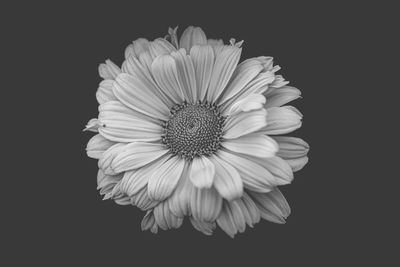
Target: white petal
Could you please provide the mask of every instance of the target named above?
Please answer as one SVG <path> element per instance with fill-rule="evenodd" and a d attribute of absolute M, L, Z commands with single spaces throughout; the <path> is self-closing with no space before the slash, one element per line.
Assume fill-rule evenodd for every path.
<path fill-rule="evenodd" d="M 99 134 L 96 134 L 98 135 L 93 136 L 89 141 L 86 148 L 87 154 L 90 157 L 95 159 L 99 159 L 108 148 L 115 144 L 115 143 L 108 140 Z"/>
<path fill-rule="evenodd" d="M 169 55 L 163 55 L 158 57 L 153 61 L 152 66 L 152 73 L 157 83 L 161 89 L 166 95 L 170 96 L 172 100 L 176 103 L 181 103 L 185 98 L 183 93 L 183 89 L 179 81 L 177 69 L 175 61 L 173 57 Z"/>
<path fill-rule="evenodd" d="M 97 189 L 100 189 L 100 194 L 104 195 L 112 191 L 114 187 L 122 178 L 122 174 L 114 175 L 107 175 L 100 169 L 98 170 L 97 179 Z"/>
<path fill-rule="evenodd" d="M 203 157 L 195 157 L 192 161 L 190 168 L 189 176 L 191 181 L 195 187 L 202 188 L 209 188 L 212 186 L 214 178 L 215 172 L 215 168 L 213 162 L 211 162 L 211 160 L 206 157 L 202 156 Z"/>
<path fill-rule="evenodd" d="M 232 80 L 227 87 L 219 103 L 221 104 L 234 96 L 244 89 L 246 85 L 258 75 L 263 69 L 262 61 L 258 58 L 253 58 L 244 61 L 238 65 L 236 69 L 232 75 Z"/>
<path fill-rule="evenodd" d="M 207 45 L 205 46 L 193 46 L 190 51 L 190 55 L 193 62 L 195 73 L 196 81 L 197 95 L 197 99 L 203 101 L 205 98 L 210 81 L 214 65 L 214 52 L 211 46 Z"/>
<path fill-rule="evenodd" d="M 294 173 L 302 169 L 308 162 L 308 157 L 306 156 L 303 157 L 295 159 L 288 159 L 286 160 L 287 162 L 291 167 Z"/>
<path fill-rule="evenodd" d="M 118 155 L 126 148 L 127 144 L 121 143 L 117 143 L 105 151 L 101 157 L 98 162 L 98 166 L 103 170 L 105 174 L 112 175 L 118 174 L 117 173 L 117 172 L 111 168 L 111 164 L 115 157 Z"/>
<path fill-rule="evenodd" d="M 146 187 L 149 179 L 155 170 L 161 166 L 166 160 L 166 158 L 162 158 L 157 160 L 151 164 L 142 167 L 135 170 L 126 171 L 121 181 L 120 186 L 121 191 L 129 196 L 132 196 L 138 193 L 142 188 Z"/>
<path fill-rule="evenodd" d="M 193 188 L 191 196 L 190 205 L 192 213 L 193 218 L 196 220 L 210 222 L 215 221 L 219 215 L 222 205 L 222 198 L 214 188 L 207 189 L 203 189 Z"/>
<path fill-rule="evenodd" d="M 260 211 L 261 217 L 266 220 L 277 223 L 285 223 L 285 219 L 289 216 L 290 212 L 290 208 L 286 200 L 278 188 L 275 189 L 275 190 L 268 193 L 262 193 L 250 192 L 251 196 L 258 207 Z"/>
<path fill-rule="evenodd" d="M 150 91 L 142 81 L 135 77 L 126 73 L 122 73 L 116 78 L 116 82 L 114 84 L 114 94 L 118 99 L 120 101 L 127 106 L 133 109 L 155 118 L 166 120 L 168 119 L 169 111 L 169 107 L 156 95 Z"/>
<path fill-rule="evenodd" d="M 148 210 L 153 208 L 159 204 L 160 202 L 149 198 L 148 194 L 148 190 L 147 187 L 143 187 L 138 193 L 133 196 L 132 197 L 133 204 L 142 210 Z"/>
<path fill-rule="evenodd" d="M 279 148 L 278 155 L 283 158 L 286 159 L 295 159 L 300 158 L 306 156 L 309 150 L 309 145 L 303 140 L 299 138 L 294 137 L 290 137 L 276 136 L 277 137 L 273 137 L 277 142 L 279 146 Z"/>
<path fill-rule="evenodd" d="M 141 227 L 142 231 L 153 229 L 155 230 L 151 232 L 157 233 L 158 227 L 155 221 L 154 214 L 153 215 L 153 210 L 148 210 L 146 214 L 143 218 L 141 223 Z"/>
<path fill-rule="evenodd" d="M 189 173 L 189 164 L 185 163 L 184 170 L 183 170 L 179 181 L 173 194 L 168 198 L 169 208 L 176 216 L 181 217 L 185 216 L 190 214 L 190 200 L 193 188 L 193 184 L 190 181 L 188 173 Z"/>
<path fill-rule="evenodd" d="M 291 183 L 294 177 L 293 172 L 290 165 L 289 166 L 288 162 L 279 157 L 263 158 L 252 157 L 248 156 L 247 158 L 257 163 L 262 166 L 266 169 L 274 176 L 275 180 L 274 185 L 278 186 L 279 185 L 283 185 Z"/>
<path fill-rule="evenodd" d="M 259 94 L 263 93 L 268 90 L 270 84 L 274 81 L 275 77 L 274 73 L 270 71 L 266 71 L 268 72 L 262 72 L 260 73 L 250 82 L 240 91 L 234 96 L 225 102 L 221 107 L 221 110 L 224 114 L 228 108 L 232 105 L 237 102 L 247 97 L 252 94 Z"/>
<path fill-rule="evenodd" d="M 146 89 L 151 91 L 155 95 L 156 95 L 169 107 L 174 105 L 174 102 L 168 97 L 164 94 L 155 81 L 152 75 L 150 70 L 144 65 L 135 57 L 128 57 L 122 65 L 122 71 L 131 75 L 135 77 L 140 80 L 140 81 Z"/>
<path fill-rule="evenodd" d="M 243 233 L 245 231 L 246 225 L 246 220 L 244 215 L 242 209 L 243 206 L 240 205 L 241 201 L 240 199 L 238 200 L 234 200 L 229 202 L 225 202 L 225 205 L 229 205 L 232 217 L 231 217 L 233 222 L 235 225 L 235 227 L 239 233 Z"/>
<path fill-rule="evenodd" d="M 175 60 L 178 74 L 179 82 L 182 87 L 183 92 L 186 99 L 192 103 L 196 102 L 197 98 L 197 92 L 195 72 L 194 66 L 190 56 L 185 53 L 187 52 L 183 49 L 180 49 L 179 51 L 171 53 L 171 55 Z"/>
<path fill-rule="evenodd" d="M 243 112 L 241 111 L 246 112 L 263 108 L 265 103 L 266 103 L 266 98 L 261 94 L 252 94 L 238 101 L 231 105 L 229 109 L 224 115 L 232 115 L 236 113 Z"/>
<path fill-rule="evenodd" d="M 152 143 L 138 142 L 130 143 L 121 150 L 118 153 L 112 161 L 111 168 L 117 173 L 130 170 L 136 169 L 150 163 L 166 154 L 168 152 L 163 144 Z"/>
<path fill-rule="evenodd" d="M 99 85 L 99 87 L 96 93 L 96 97 L 99 104 L 102 104 L 108 101 L 115 100 L 116 100 L 116 98 L 113 93 L 113 86 L 114 80 L 103 80 Z"/>
<path fill-rule="evenodd" d="M 98 132 L 98 129 L 101 125 L 98 119 L 96 118 L 92 118 L 94 119 L 90 119 L 89 122 L 88 122 L 83 130 L 84 131 Z"/>
<path fill-rule="evenodd" d="M 125 58 L 128 58 L 132 56 L 137 57 L 139 57 L 142 52 L 148 51 L 150 42 L 146 39 L 142 38 L 140 38 L 136 40 L 126 48 L 125 53 Z"/>
<path fill-rule="evenodd" d="M 229 201 L 242 196 L 243 192 L 243 183 L 239 173 L 233 166 L 226 162 L 220 159 L 216 156 L 212 156 L 212 160 L 215 166 L 215 172 L 214 185 L 216 189 L 221 196 Z"/>
<path fill-rule="evenodd" d="M 225 202 L 219 216 L 217 220 L 217 223 L 224 232 L 228 234 L 232 239 L 237 232 L 237 229 L 234 221 L 232 213 L 229 206 Z"/>
<path fill-rule="evenodd" d="M 223 141 L 222 146 L 231 151 L 235 152 L 249 155 L 257 157 L 265 158 L 274 157 L 279 148 L 275 140 L 265 135 L 259 134 L 250 134 L 234 139 L 228 139 Z"/>
<path fill-rule="evenodd" d="M 106 60 L 106 63 L 103 63 L 99 65 L 99 75 L 104 79 L 111 79 L 111 80 L 115 79 L 120 72 L 121 72 L 120 68 L 116 65 L 110 60 Z"/>
<path fill-rule="evenodd" d="M 259 131 L 270 135 L 285 134 L 291 132 L 301 127 L 301 123 L 302 115 L 298 110 L 293 107 L 289 106 L 282 107 L 275 107 L 267 109 L 267 125 Z"/>
<path fill-rule="evenodd" d="M 212 235 L 213 232 L 216 227 L 216 226 L 215 222 L 207 222 L 199 221 L 191 217 L 190 216 L 190 220 L 194 228 L 199 231 L 205 234 L 206 235 Z"/>
<path fill-rule="evenodd" d="M 283 75 L 275 75 L 275 79 L 274 80 L 271 84 L 270 87 L 275 88 L 280 88 L 288 84 L 289 82 L 290 81 L 285 81 L 285 79 L 281 76 Z M 277 71 L 281 68 L 278 66 L 273 67 L 274 71 Z"/>
<path fill-rule="evenodd" d="M 197 27 L 189 26 L 184 31 L 180 39 L 180 41 L 179 46 L 189 52 L 193 45 L 204 45 L 207 43 L 207 39 L 205 34 L 201 28 Z"/>
<path fill-rule="evenodd" d="M 154 141 L 161 140 L 161 134 L 163 133 L 163 129 L 159 122 L 155 122 L 155 120 L 141 113 L 127 107 L 118 101 L 109 101 L 99 106 L 99 120 L 102 127 L 99 128 L 99 132 L 108 139 L 115 142 L 124 142 L 147 141 Z"/>
<path fill-rule="evenodd" d="M 265 106 L 265 108 L 275 107 L 279 107 L 288 103 L 289 102 L 294 100 L 300 97 L 301 93 L 299 89 L 289 86 L 284 86 L 286 87 L 277 88 L 275 89 L 269 90 L 264 94 L 267 100 Z"/>
<path fill-rule="evenodd" d="M 170 196 L 173 191 L 174 191 L 183 171 L 185 162 L 184 160 L 177 157 L 172 157 L 165 162 L 157 169 L 155 171 L 148 181 L 148 189 L 149 197 L 155 200 L 159 200 L 160 201 L 165 199 Z"/>
<path fill-rule="evenodd" d="M 153 59 L 161 55 L 169 55 L 171 52 L 176 51 L 175 47 L 169 42 L 166 40 L 162 38 L 157 38 L 157 39 L 150 43 L 149 48 L 150 55 L 151 55 Z"/>
<path fill-rule="evenodd" d="M 242 112 L 228 117 L 225 124 L 224 129 L 225 133 L 223 137 L 227 139 L 233 139 L 256 131 L 266 126 L 267 124 L 267 111 L 264 109 L 257 110 L 248 112 Z"/>
<path fill-rule="evenodd" d="M 249 226 L 251 227 L 260 221 L 260 213 L 258 208 L 254 202 L 251 198 L 247 193 L 244 193 L 242 198 L 241 199 L 247 211 L 248 212 L 244 212 L 246 221 Z"/>
<path fill-rule="evenodd" d="M 180 218 L 174 215 L 169 209 L 168 205 L 164 202 L 161 203 L 155 207 L 154 212 L 155 221 L 161 229 L 166 230 L 172 228 L 179 228 L 183 222 L 183 218 Z"/>
<path fill-rule="evenodd" d="M 207 92 L 207 100 L 210 102 L 215 102 L 221 94 L 225 88 L 231 77 L 239 61 L 241 52 L 241 48 L 234 46 L 225 46 L 224 50 L 220 54 L 216 56 L 215 62 L 211 78 L 208 91 Z"/>
<path fill-rule="evenodd" d="M 221 159 L 235 167 L 239 173 L 242 179 L 245 188 L 253 191 L 260 192 L 267 192 L 271 191 L 274 185 L 275 180 L 272 174 L 267 170 L 258 164 L 250 160 L 243 157 L 239 156 L 220 150 L 217 154 Z"/>

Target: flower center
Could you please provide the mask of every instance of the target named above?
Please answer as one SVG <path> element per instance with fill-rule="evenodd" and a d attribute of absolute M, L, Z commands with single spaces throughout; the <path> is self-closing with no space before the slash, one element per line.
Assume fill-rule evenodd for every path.
<path fill-rule="evenodd" d="M 174 106 L 170 112 L 170 118 L 164 125 L 164 132 L 162 140 L 165 145 L 169 148 L 172 154 L 181 156 L 189 160 L 202 155 L 208 156 L 214 153 L 219 149 L 222 138 L 222 129 L 225 118 L 220 113 L 216 105 L 205 102 L 199 102 L 195 104 L 190 104 L 185 102 Z"/>

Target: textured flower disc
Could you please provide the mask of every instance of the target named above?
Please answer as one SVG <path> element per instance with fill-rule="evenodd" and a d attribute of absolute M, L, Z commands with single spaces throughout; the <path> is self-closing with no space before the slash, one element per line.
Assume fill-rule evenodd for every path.
<path fill-rule="evenodd" d="M 169 29 L 167 37 L 150 41 L 140 37 L 125 49 L 125 60 L 120 68 L 109 60 L 99 66 L 99 74 L 103 79 L 100 83 L 96 95 L 99 105 L 99 116 L 89 121 L 85 129 L 97 133 L 89 141 L 86 148 L 88 156 L 98 160 L 99 171 L 97 177 L 98 188 L 105 199 L 111 199 L 121 205 L 133 205 L 146 212 L 140 228 L 153 232 L 180 227 L 186 216 L 196 230 L 208 235 L 218 226 L 232 238 L 237 232 L 244 232 L 247 226 L 252 227 L 262 219 L 282 224 L 291 212 L 288 203 L 277 187 L 291 183 L 295 172 L 301 169 L 308 161 L 308 144 L 300 138 L 283 136 L 301 127 L 302 114 L 295 108 L 286 104 L 300 96 L 300 90 L 288 85 L 281 75 L 275 73 L 281 68 L 273 65 L 273 58 L 263 56 L 240 61 L 242 43 L 231 39 L 228 45 L 221 40 L 208 39 L 201 28 L 191 26 L 184 30 L 178 39 L 177 28 Z"/>
<path fill-rule="evenodd" d="M 172 154 L 181 156 L 189 160 L 195 157 L 205 156 L 209 156 L 215 152 L 220 148 L 223 122 L 224 122 L 224 118 L 220 113 L 217 107 L 208 103 L 202 103 L 201 102 L 194 104 L 188 104 L 186 103 L 174 106 L 171 111 L 170 119 L 164 125 L 165 135 L 163 138 L 163 143 L 169 148 Z"/>

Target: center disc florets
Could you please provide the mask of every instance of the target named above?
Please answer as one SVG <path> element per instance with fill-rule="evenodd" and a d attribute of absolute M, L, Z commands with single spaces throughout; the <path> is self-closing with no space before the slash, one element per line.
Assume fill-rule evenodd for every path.
<path fill-rule="evenodd" d="M 195 104 L 184 103 L 176 105 L 170 110 L 170 118 L 164 125 L 164 134 L 162 139 L 164 144 L 169 148 L 172 154 L 181 156 L 187 159 L 193 159 L 194 157 L 203 155 L 208 156 L 217 151 L 220 147 L 222 136 L 222 129 L 225 118 L 220 113 L 216 105 L 205 102 L 199 102 Z"/>

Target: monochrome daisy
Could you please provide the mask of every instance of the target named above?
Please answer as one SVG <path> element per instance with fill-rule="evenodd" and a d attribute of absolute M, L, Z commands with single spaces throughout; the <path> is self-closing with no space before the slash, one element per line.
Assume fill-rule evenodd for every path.
<path fill-rule="evenodd" d="M 191 26 L 186 29 L 178 41 L 177 28 L 170 29 L 166 37 L 151 41 L 141 38 L 134 41 L 125 49 L 125 60 L 120 68 L 109 60 L 99 66 L 99 74 L 103 78 L 96 93 L 99 109 L 98 117 L 89 121 L 85 130 L 97 132 L 87 144 L 88 157 L 98 159 L 99 170 L 97 177 L 98 188 L 105 199 L 112 199 L 120 205 L 134 205 L 146 212 L 141 224 L 142 229 L 156 233 L 160 229 L 179 228 L 187 216 L 194 228 L 210 236 L 217 225 L 232 238 L 236 233 L 245 231 L 246 225 L 252 227 L 262 219 L 282 224 L 290 213 L 289 205 L 277 186 L 289 184 L 293 179 L 293 172 L 300 170 L 308 161 L 307 153 L 310 146 L 300 138 L 283 136 L 301 127 L 302 114 L 294 107 L 286 104 L 300 97 L 300 91 L 288 85 L 281 75 L 275 74 L 281 67 L 273 65 L 273 58 L 264 56 L 248 59 L 239 63 L 243 44 L 232 39 L 227 45 L 221 40 L 208 39 L 201 28 Z"/>

